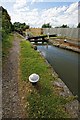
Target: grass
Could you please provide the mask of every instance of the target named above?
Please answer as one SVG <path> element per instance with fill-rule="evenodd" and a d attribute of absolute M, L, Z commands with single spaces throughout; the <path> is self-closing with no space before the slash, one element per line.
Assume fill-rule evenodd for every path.
<path fill-rule="evenodd" d="M 10 48 L 12 47 L 13 35 L 12 33 L 10 34 L 3 39 L 2 42 L 2 55 L 3 63 L 5 61 L 9 53 Z"/>
<path fill-rule="evenodd" d="M 53 83 L 55 79 L 56 78 L 52 76 L 52 71 L 49 65 L 47 64 L 46 63 L 44 58 L 42 58 L 40 54 L 32 48 L 30 43 L 26 41 L 22 41 L 24 42 L 21 42 L 21 47 L 20 64 L 20 70 L 21 80 L 26 83 L 24 83 L 24 86 L 21 91 L 24 89 L 24 91 L 23 95 L 25 98 L 26 110 L 27 113 L 29 118 L 68 118 L 69 116 L 69 114 L 65 111 L 65 107 L 64 107 L 67 102 L 66 98 L 65 98 L 61 96 L 57 96 L 59 95 L 55 94 L 55 90 L 53 86 Z M 28 78 L 30 74 L 35 73 L 39 74 L 40 78 L 39 82 L 34 86 L 29 82 Z"/>
<path fill-rule="evenodd" d="M 66 39 L 66 37 L 64 36 L 57 36 L 55 37 L 51 37 L 49 38 L 58 39 Z"/>

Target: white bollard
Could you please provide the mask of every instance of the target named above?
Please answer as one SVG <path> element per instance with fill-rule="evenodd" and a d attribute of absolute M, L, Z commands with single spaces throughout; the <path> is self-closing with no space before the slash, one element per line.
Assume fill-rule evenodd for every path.
<path fill-rule="evenodd" d="M 32 83 L 37 83 L 39 80 L 39 75 L 35 73 L 31 74 L 29 77 L 29 81 Z"/>

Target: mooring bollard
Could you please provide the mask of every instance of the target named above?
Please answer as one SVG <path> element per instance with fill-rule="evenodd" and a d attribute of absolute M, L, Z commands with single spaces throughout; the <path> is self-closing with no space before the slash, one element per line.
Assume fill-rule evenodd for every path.
<path fill-rule="evenodd" d="M 39 75 L 35 73 L 34 73 L 29 76 L 29 80 L 34 86 L 39 80 Z"/>
<path fill-rule="evenodd" d="M 35 44 L 34 49 L 35 50 L 37 50 L 37 46 Z"/>
<path fill-rule="evenodd" d="M 49 41 L 49 33 L 47 33 L 48 39 Z"/>
<path fill-rule="evenodd" d="M 65 38 L 64 42 L 66 43 L 67 41 Z"/>

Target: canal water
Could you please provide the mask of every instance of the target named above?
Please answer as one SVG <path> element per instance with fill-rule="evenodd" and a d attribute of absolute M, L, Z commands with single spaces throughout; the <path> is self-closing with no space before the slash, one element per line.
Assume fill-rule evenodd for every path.
<path fill-rule="evenodd" d="M 48 45 L 37 45 L 37 49 L 40 51 L 50 64 L 53 68 L 55 71 L 64 82 L 68 87 L 70 90 L 74 95 L 78 95 L 78 82 L 79 84 L 78 79 L 79 81 L 78 74 L 78 70 L 80 69 L 78 69 L 80 65 L 78 59 L 79 61 L 80 55 L 80 54 L 79 54 L 75 52 L 70 51 L 63 49 L 50 45 L 46 46 Z"/>

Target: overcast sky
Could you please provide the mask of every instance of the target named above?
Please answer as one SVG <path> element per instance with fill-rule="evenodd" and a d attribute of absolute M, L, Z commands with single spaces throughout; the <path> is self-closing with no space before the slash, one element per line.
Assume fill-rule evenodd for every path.
<path fill-rule="evenodd" d="M 26 22 L 24 23 L 28 24 L 32 27 L 41 27 L 42 25 L 42 24 L 46 23 L 50 23 L 53 27 L 57 26 L 61 26 L 62 24 L 66 24 L 70 26 L 71 27 L 76 27 L 78 24 L 78 1 L 74 0 L 70 2 L 69 2 L 70 0 L 66 2 L 66 0 L 56 0 L 58 1 L 52 0 L 11 0 L 13 1 L 9 0 L 0 0 L 0 6 L 2 5 L 3 7 L 7 9 L 8 12 L 11 17 L 11 19 L 12 23 L 17 22 L 22 22 L 20 23 Z M 61 1 L 63 2 L 60 2 Z"/>

